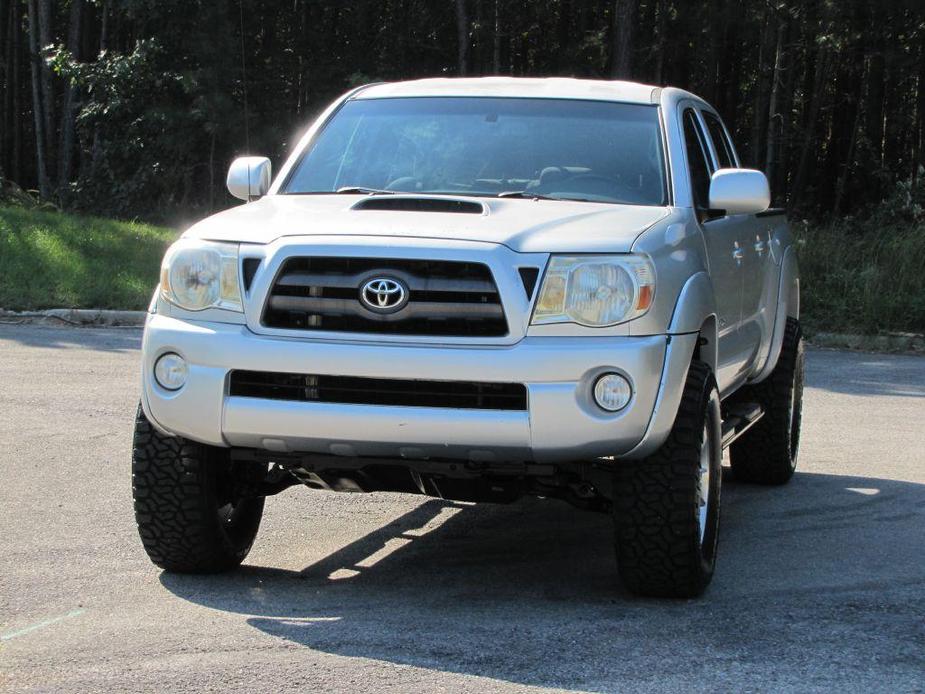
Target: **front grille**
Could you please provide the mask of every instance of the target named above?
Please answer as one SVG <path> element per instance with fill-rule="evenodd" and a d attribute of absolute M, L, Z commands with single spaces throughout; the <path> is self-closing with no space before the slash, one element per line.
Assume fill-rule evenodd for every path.
<path fill-rule="evenodd" d="M 427 336 L 496 337 L 507 335 L 508 327 L 496 285 L 488 266 L 478 263 L 404 259 L 322 257 L 297 257 L 288 259 L 283 265 L 269 293 L 262 320 L 266 327 L 286 329 Z M 404 284 L 408 291 L 407 303 L 393 312 L 377 312 L 369 309 L 360 300 L 361 289 L 366 281 L 380 277 L 395 279 Z"/>
<path fill-rule="evenodd" d="M 352 404 L 494 410 L 527 410 L 527 393 L 524 384 L 451 381 L 406 380 L 234 370 L 230 376 L 230 395 L 235 396 L 290 401 Z"/>

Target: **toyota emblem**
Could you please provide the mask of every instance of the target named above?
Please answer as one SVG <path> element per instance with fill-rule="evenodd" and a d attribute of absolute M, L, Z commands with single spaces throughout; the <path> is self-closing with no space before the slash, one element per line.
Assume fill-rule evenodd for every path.
<path fill-rule="evenodd" d="M 391 313 L 399 310 L 404 307 L 409 297 L 409 293 L 405 284 L 399 280 L 386 277 L 376 277 L 365 282 L 360 289 L 360 300 L 365 307 L 379 313 Z"/>

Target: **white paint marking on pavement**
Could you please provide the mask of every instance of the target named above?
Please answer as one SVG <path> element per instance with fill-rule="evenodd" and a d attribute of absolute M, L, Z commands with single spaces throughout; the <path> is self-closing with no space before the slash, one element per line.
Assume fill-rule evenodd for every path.
<path fill-rule="evenodd" d="M 65 614 L 50 618 L 15 631 L 11 631 L 0 635 L 0 641 L 6 641 L 21 636 L 25 635 L 34 631 L 51 625 L 66 619 L 78 616 L 84 613 L 85 609 L 75 609 Z"/>

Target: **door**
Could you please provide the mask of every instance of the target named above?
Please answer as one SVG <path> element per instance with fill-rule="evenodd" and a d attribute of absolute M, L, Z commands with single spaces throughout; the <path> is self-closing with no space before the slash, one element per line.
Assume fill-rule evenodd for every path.
<path fill-rule="evenodd" d="M 733 223 L 740 228 L 739 242 L 744 256 L 742 262 L 743 277 L 742 308 L 740 327 L 743 347 L 747 352 L 745 369 L 749 371 L 770 344 L 775 310 L 776 288 L 772 282 L 775 266 L 771 258 L 771 220 L 749 214 L 730 217 Z M 727 131 L 718 115 L 707 109 L 700 109 L 719 168 L 738 168 L 738 158 Z M 769 291 L 775 295 L 770 298 Z"/>
<path fill-rule="evenodd" d="M 682 106 L 682 125 L 694 206 L 701 224 L 707 250 L 709 269 L 716 296 L 718 338 L 716 380 L 722 394 L 737 384 L 745 359 L 739 331 L 742 310 L 743 266 L 745 256 L 740 240 L 742 229 L 735 217 L 710 218 L 708 213 L 710 178 L 715 167 L 705 134 L 694 106 Z"/>

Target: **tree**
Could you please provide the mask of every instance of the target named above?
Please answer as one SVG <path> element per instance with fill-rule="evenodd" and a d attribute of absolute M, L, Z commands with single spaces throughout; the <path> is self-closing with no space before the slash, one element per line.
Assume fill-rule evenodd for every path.
<path fill-rule="evenodd" d="M 73 158 L 75 143 L 75 88 L 72 82 L 68 81 L 65 90 L 59 130 L 60 136 L 58 154 L 59 198 L 63 193 L 66 185 L 71 179 Z M 67 49 L 70 55 L 76 60 L 80 61 L 81 30 L 82 26 L 83 0 L 71 0 L 70 15 L 67 43 Z"/>
<path fill-rule="evenodd" d="M 925 162 L 925 7 L 920 0 L 799 0 L 456 0 L 450 4 L 413 0 L 242 0 L 232 3 L 179 0 L 0 0 L 0 171 L 26 188 L 38 188 L 43 198 L 104 213 L 186 218 L 229 203 L 218 170 L 249 144 L 279 161 L 309 118 L 348 87 L 367 82 L 444 75 L 513 74 L 630 79 L 685 88 L 706 98 L 721 112 L 745 163 L 766 169 L 777 199 L 807 215 L 847 214 L 875 204 L 915 178 Z M 247 91 L 251 128 L 245 128 L 242 58 L 248 69 Z"/>
<path fill-rule="evenodd" d="M 48 119 L 44 101 L 43 76 L 43 61 L 39 47 L 39 21 L 37 5 L 37 0 L 28 0 L 30 62 L 32 78 L 32 96 L 34 128 L 34 141 L 36 149 L 36 169 L 39 191 L 42 198 L 49 198 L 51 189 L 47 171 L 47 141 L 46 136 Z"/>
<path fill-rule="evenodd" d="M 469 30 L 466 3 L 466 0 L 455 0 L 457 35 L 457 74 L 464 77 L 467 73 L 467 69 L 469 46 Z"/>
<path fill-rule="evenodd" d="M 613 51 L 611 75 L 615 78 L 628 79 L 632 78 L 632 61 L 634 22 L 634 17 L 637 7 L 637 0 L 615 0 L 614 8 Z"/>

